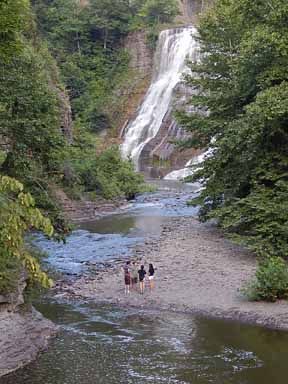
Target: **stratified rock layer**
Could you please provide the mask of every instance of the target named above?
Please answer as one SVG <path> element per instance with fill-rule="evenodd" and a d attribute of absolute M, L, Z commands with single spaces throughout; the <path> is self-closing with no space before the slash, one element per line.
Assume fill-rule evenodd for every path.
<path fill-rule="evenodd" d="M 120 197 L 113 200 L 107 200 L 103 198 L 99 197 L 96 201 L 86 200 L 83 198 L 80 200 L 73 200 L 69 198 L 63 190 L 59 189 L 54 189 L 54 195 L 59 204 L 64 215 L 66 219 L 74 223 L 86 221 L 92 221 L 99 218 L 112 213 L 118 209 L 128 203 L 127 202 L 126 199 Z"/>
<path fill-rule="evenodd" d="M 126 38 L 124 42 L 124 47 L 130 56 L 130 61 L 129 65 L 131 69 L 138 71 L 139 75 L 144 77 L 151 74 L 152 69 L 153 65 L 153 51 L 149 47 L 147 43 L 147 32 L 143 31 L 136 31 L 130 33 Z"/>
<path fill-rule="evenodd" d="M 35 359 L 39 352 L 43 350 L 47 347 L 48 341 L 51 336 L 55 331 L 54 325 L 49 321 L 43 318 L 43 316 L 33 308 L 24 313 L 18 312 L 10 312 L 6 310 L 2 311 L 0 306 L 0 377 L 19 368 Z"/>
<path fill-rule="evenodd" d="M 0 377 L 9 373 L 21 367 L 35 359 L 39 352 L 43 350 L 47 347 L 50 337 L 56 333 L 57 329 L 53 323 L 45 318 L 31 306 L 23 306 L 24 301 L 23 296 L 23 291 L 25 287 L 25 277 L 23 276 L 15 293 L 8 295 L 0 295 Z"/>

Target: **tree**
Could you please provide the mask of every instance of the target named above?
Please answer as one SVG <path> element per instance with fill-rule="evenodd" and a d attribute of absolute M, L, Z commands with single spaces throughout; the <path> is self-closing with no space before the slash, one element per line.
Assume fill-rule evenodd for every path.
<path fill-rule="evenodd" d="M 18 0 L 14 2 L 6 0 L 5 4 L 1 3 L 2 11 L 0 18 L 4 18 L 0 28 L 10 31 L 8 35 L 12 38 L 2 39 L 4 53 L 0 58 L 0 149 L 5 153 L 4 160 L 0 163 L 1 172 L 22 182 L 33 195 L 39 208 L 50 212 L 52 218 L 58 229 L 66 230 L 63 220 L 60 216 L 59 211 L 49 191 L 49 180 L 58 181 L 61 177 L 62 164 L 66 151 L 66 142 L 60 130 L 60 123 L 59 98 L 57 88 L 59 83 L 55 69 L 55 64 L 50 54 L 38 38 L 32 13 L 28 2 Z M 29 31 L 26 27 L 29 21 Z"/>
<path fill-rule="evenodd" d="M 29 10 L 29 0 L 0 0 L 0 56 L 3 60 L 7 60 L 17 52 L 21 47 L 21 33 L 26 29 L 28 20 Z"/>
<path fill-rule="evenodd" d="M 147 22 L 152 24 L 157 23 L 165 23 L 173 21 L 174 17 L 179 13 L 178 2 L 174 0 L 147 0 L 143 5 L 140 10 L 139 15 L 144 18 Z"/>
<path fill-rule="evenodd" d="M 129 23 L 131 16 L 129 4 L 128 0 L 118 0 L 116 3 L 115 0 L 91 0 L 88 9 L 90 16 L 89 18 L 91 31 L 97 35 L 97 30 L 100 37 L 103 42 L 103 47 L 105 51 L 107 47 L 109 41 L 111 45 L 114 41 L 119 41 L 120 37 L 128 33 L 129 27 Z"/>
<path fill-rule="evenodd" d="M 72 54 L 76 52 L 81 55 L 84 43 L 87 38 L 86 31 L 85 9 L 78 0 L 55 0 L 51 1 L 43 0 L 35 0 L 34 6 L 38 19 L 39 30 L 43 33 L 44 37 L 48 37 L 49 47 L 55 56 L 60 60 L 68 53 Z M 63 46 L 63 40 L 67 43 Z"/>
<path fill-rule="evenodd" d="M 57 151 L 63 149 L 65 141 L 60 132 L 59 126 L 58 101 L 57 96 L 55 92 L 48 83 L 46 64 L 43 57 L 31 47 L 27 44 L 21 53 L 15 56 L 7 64 L 0 59 L 1 70 L 0 75 L 0 133 L 8 154 L 2 169 L 11 176 L 22 178 L 25 173 L 29 172 L 29 160 L 37 162 L 37 168 L 42 168 L 45 172 L 52 173 L 56 171 L 55 162 L 57 155 Z"/>
<path fill-rule="evenodd" d="M 259 255 L 288 257 L 288 232 L 287 228 L 288 208 L 287 202 L 288 192 L 288 130 L 288 32 L 287 28 L 288 14 L 288 5 L 285 0 L 257 1 L 252 2 L 245 0 L 218 0 L 202 19 L 199 29 L 199 38 L 203 53 L 201 62 L 190 67 L 197 76 L 190 77 L 189 83 L 199 90 L 199 94 L 192 98 L 192 103 L 203 111 L 209 110 L 209 115 L 200 113 L 189 116 L 181 116 L 180 120 L 189 131 L 193 132 L 193 138 L 183 145 L 189 146 L 194 145 L 202 148 L 209 146 L 213 149 L 213 155 L 205 161 L 203 168 L 195 173 L 193 180 L 205 179 L 205 187 L 196 203 L 201 203 L 201 219 L 217 218 L 220 225 L 236 239 L 247 245 Z"/>
<path fill-rule="evenodd" d="M 51 237 L 53 234 L 53 228 L 49 220 L 43 216 L 35 206 L 34 200 L 31 195 L 23 192 L 23 185 L 16 180 L 8 177 L 0 175 L 0 267 L 0 294 L 8 292 L 15 287 L 19 273 L 25 268 L 28 273 L 30 283 L 37 282 L 46 287 L 51 286 L 52 282 L 42 270 L 38 262 L 27 250 L 25 243 L 24 235 L 32 229 L 41 231 Z"/>

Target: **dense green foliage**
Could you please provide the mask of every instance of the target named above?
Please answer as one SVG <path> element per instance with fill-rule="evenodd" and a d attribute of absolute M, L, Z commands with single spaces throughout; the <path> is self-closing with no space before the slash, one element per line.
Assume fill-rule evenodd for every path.
<path fill-rule="evenodd" d="M 108 126 L 108 120 L 98 109 L 99 103 L 108 109 L 108 94 L 113 87 L 113 78 L 121 76 L 128 58 L 118 47 L 121 38 L 128 30 L 130 14 L 126 12 L 127 5 L 125 1 L 121 2 L 110 1 L 102 2 L 90 1 L 88 7 L 77 1 L 38 1 L 34 3 L 43 35 L 48 40 L 48 50 L 39 38 L 29 3 L 25 0 L 18 0 L 16 9 L 14 2 L 7 1 L 2 4 L 3 32 L 3 53 L 0 58 L 1 69 L 0 74 L 0 132 L 2 152 L 6 154 L 0 163 L 2 173 L 16 178 L 24 183 L 35 199 L 37 206 L 49 212 L 57 231 L 66 232 L 67 229 L 54 200 L 52 191 L 55 185 L 65 185 L 82 192 L 91 191 L 91 185 L 101 185 L 100 178 L 105 184 L 105 176 L 99 171 L 104 162 L 96 158 L 95 138 L 87 133 L 87 127 L 92 131 Z M 50 55 L 49 48 L 58 60 L 63 80 L 70 92 L 74 108 L 74 118 L 77 119 L 73 145 L 68 145 L 60 129 L 61 120 L 60 111 L 62 107 L 59 93 L 62 86 L 58 76 L 58 71 L 55 61 Z M 120 188 L 112 183 L 108 186 L 116 193 L 108 193 L 105 188 L 98 186 L 94 192 L 106 197 L 118 194 L 129 194 L 124 187 Z M 130 190 L 134 186 L 134 194 L 139 190 L 139 176 L 131 174 Z M 117 150 L 115 154 L 119 161 L 119 167 L 127 167 L 127 162 L 122 163 Z M 89 173 L 95 178 L 90 182 L 87 177 Z M 77 167 L 77 163 L 82 163 L 82 167 Z M 86 177 L 82 176 L 85 168 Z"/>
<path fill-rule="evenodd" d="M 14 174 L 29 184 L 29 189 L 33 190 L 37 182 L 35 175 L 37 173 L 39 180 L 38 184 L 41 185 L 44 164 L 48 169 L 55 169 L 54 159 L 58 157 L 53 155 L 57 150 L 62 139 L 56 130 L 57 124 L 55 96 L 49 91 L 47 75 L 40 60 L 40 56 L 24 36 L 30 17 L 28 0 L 7 1 L 0 1 L 0 132 L 1 155 L 0 159 L 1 171 L 10 174 Z M 5 293 L 14 289 L 20 276 L 25 268 L 30 283 L 37 282 L 46 287 L 51 286 L 51 281 L 41 270 L 39 263 L 31 254 L 24 244 L 24 237 L 26 231 L 33 229 L 41 230 L 48 236 L 53 235 L 53 228 L 49 220 L 43 217 L 41 213 L 35 206 L 34 200 L 31 195 L 23 193 L 23 184 L 14 179 L 0 175 L 0 292 Z M 34 167 L 35 173 L 31 172 Z"/>
<path fill-rule="evenodd" d="M 144 185 L 144 180 L 141 174 L 135 173 L 133 165 L 130 161 L 122 160 L 117 146 L 113 146 L 97 155 L 95 155 L 96 149 L 91 143 L 88 137 L 88 141 L 83 141 L 76 146 L 72 146 L 69 155 L 69 159 L 66 163 L 67 170 L 62 184 L 68 188 L 65 189 L 71 197 L 76 198 L 86 195 L 93 200 L 94 196 L 102 196 L 107 199 L 111 199 L 122 196 L 128 199 L 134 198 L 136 193 L 142 192 Z"/>
<path fill-rule="evenodd" d="M 29 2 L 20 0 L 16 2 L 7 1 L 2 9 L 2 16 L 6 21 L 6 28 L 10 31 L 3 41 L 4 53 L 0 58 L 0 147 L 5 155 L 0 163 L 2 173 L 16 178 L 23 183 L 35 199 L 38 207 L 49 212 L 54 223 L 60 231 L 66 230 L 65 224 L 59 213 L 57 206 L 50 195 L 49 184 L 52 178 L 57 180 L 61 174 L 63 157 L 65 154 L 66 142 L 60 130 L 59 99 L 56 85 L 57 77 L 53 60 L 47 50 L 37 38 L 31 10 L 29 10 Z M 15 51 L 15 40 L 18 44 Z M 17 2 L 17 9 L 14 7 Z"/>
<path fill-rule="evenodd" d="M 123 50 L 122 39 L 133 29 L 152 27 L 157 23 L 172 20 L 177 12 L 176 1 L 172 0 L 165 1 L 159 0 L 134 1 L 122 0 L 91 0 L 87 1 L 69 0 L 33 0 L 34 8 L 37 15 L 38 25 L 43 37 L 47 40 L 50 50 L 58 63 L 62 80 L 68 89 L 73 111 L 74 118 L 92 132 L 97 132 L 114 126 L 113 115 L 111 108 L 113 93 L 129 80 L 128 66 L 129 58 L 129 53 Z"/>
<path fill-rule="evenodd" d="M 168 23 L 172 21 L 179 11 L 177 2 L 173 0 L 146 0 L 141 7 L 139 12 L 139 16 L 143 18 L 146 22 L 150 24 L 161 23 Z"/>
<path fill-rule="evenodd" d="M 205 188 L 195 203 L 201 203 L 201 219 L 216 218 L 221 226 L 237 240 L 244 244 L 261 256 L 279 256 L 287 259 L 288 253 L 288 67 L 288 4 L 286 0 L 257 0 L 253 1 L 241 0 L 216 0 L 214 7 L 202 18 L 199 29 L 199 39 L 202 45 L 203 54 L 201 63 L 192 65 L 192 69 L 197 75 L 190 78 L 189 83 L 199 89 L 199 94 L 192 98 L 192 103 L 204 111 L 208 109 L 210 114 L 195 114 L 191 116 L 182 116 L 180 119 L 187 129 L 193 132 L 193 139 L 186 143 L 187 146 L 210 147 L 214 150 L 212 156 L 205 161 L 204 166 L 195 173 L 193 180 L 204 179 Z"/>
<path fill-rule="evenodd" d="M 0 294 L 4 293 L 13 289 L 20 273 L 25 269 L 28 273 L 30 283 L 38 282 L 45 287 L 49 287 L 52 283 L 44 272 L 42 272 L 38 262 L 27 250 L 24 241 L 24 236 L 27 230 L 35 229 L 43 231 L 48 236 L 52 236 L 53 232 L 53 228 L 49 220 L 43 217 L 41 213 L 35 206 L 34 200 L 31 195 L 23 192 L 23 185 L 14 179 L 4 176 L 0 176 L 0 276 Z"/>
<path fill-rule="evenodd" d="M 274 302 L 278 299 L 288 299 L 288 267 L 282 258 L 278 257 L 272 257 L 261 261 L 256 272 L 256 277 L 254 281 L 242 291 L 247 295 L 249 299 L 258 301 L 263 300 L 267 301 Z"/>
<path fill-rule="evenodd" d="M 22 44 L 22 39 L 21 33 L 25 28 L 27 24 L 28 20 L 27 18 L 29 10 L 29 0 L 16 0 L 12 1 L 6 0 L 0 0 L 0 55 L 1 59 L 6 59 L 10 57 L 21 48 Z"/>
<path fill-rule="evenodd" d="M 90 165 L 79 172 L 86 191 L 90 192 L 94 191 L 109 199 L 122 195 L 129 199 L 134 198 L 136 193 L 141 191 L 141 187 L 143 183 L 143 178 L 141 175 L 134 172 L 133 165 L 130 161 L 121 161 L 120 153 L 117 147 L 112 147 L 108 150 L 107 150 L 94 159 Z"/>
<path fill-rule="evenodd" d="M 100 2 L 103 14 L 99 20 L 91 0 L 88 17 L 80 20 L 73 5 L 81 3 L 70 1 L 54 1 L 64 7 L 60 9 L 54 9 L 51 1 L 43 3 L 47 7 L 38 12 L 39 22 L 47 31 L 42 31 L 48 42 L 48 46 L 39 36 L 33 13 L 28 0 L 0 0 L 0 178 L 0 292 L 10 290 L 24 267 L 29 273 L 30 280 L 35 279 L 47 287 L 50 283 L 46 275 L 42 273 L 38 262 L 25 247 L 24 234 L 31 229 L 41 230 L 50 236 L 53 230 L 49 220 L 43 217 L 38 208 L 50 217 L 58 234 L 66 233 L 68 229 L 55 200 L 54 193 L 55 188 L 78 188 L 81 193 L 94 193 L 108 198 L 122 195 L 130 198 L 139 191 L 143 180 L 139 175 L 135 174 L 130 163 L 120 159 L 118 150 L 111 149 L 96 157 L 95 136 L 89 134 L 82 123 L 81 111 L 86 110 L 94 116 L 86 119 L 96 124 L 103 124 L 101 117 L 89 107 L 90 90 L 93 89 L 96 103 L 103 95 L 102 88 L 106 93 L 113 83 L 114 73 L 119 77 L 128 58 L 116 47 L 125 32 L 126 15 L 122 20 L 115 6 L 115 15 L 111 5 L 121 2 Z M 74 115 L 80 117 L 75 129 L 73 145 L 68 144 L 60 129 L 61 125 L 63 102 L 59 97 L 65 86 L 59 78 L 57 64 L 48 49 L 52 51 L 59 64 L 63 82 L 67 85 L 75 102 Z M 23 184 L 29 193 L 23 194 Z M 109 19 L 109 25 L 105 24 L 105 17 Z M 104 34 L 98 39 L 100 29 Z M 80 93 L 74 98 L 73 91 Z M 89 21 L 89 27 L 82 26 Z M 74 16 L 75 24 L 70 20 Z M 112 13 L 107 14 L 109 8 Z"/>

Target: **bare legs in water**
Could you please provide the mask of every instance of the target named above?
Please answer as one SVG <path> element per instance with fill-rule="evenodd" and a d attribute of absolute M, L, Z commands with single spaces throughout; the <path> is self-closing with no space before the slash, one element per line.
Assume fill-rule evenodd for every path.
<path fill-rule="evenodd" d="M 149 276 L 149 281 L 150 291 L 152 291 L 153 290 L 155 286 L 154 278 L 153 275 L 151 279 L 151 276 Z"/>
<path fill-rule="evenodd" d="M 130 292 L 130 284 L 125 284 L 125 294 L 129 294 Z"/>
<path fill-rule="evenodd" d="M 142 281 L 140 281 L 140 293 L 143 294 L 144 294 L 144 290 L 145 286 L 144 280 Z"/>

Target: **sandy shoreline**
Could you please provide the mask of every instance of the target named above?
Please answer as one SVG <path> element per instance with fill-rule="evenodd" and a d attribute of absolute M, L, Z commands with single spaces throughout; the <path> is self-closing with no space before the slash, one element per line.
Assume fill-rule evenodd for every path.
<path fill-rule="evenodd" d="M 226 239 L 214 228 L 200 223 L 195 219 L 182 217 L 171 219 L 163 227 L 162 234 L 159 240 L 146 241 L 144 245 L 135 247 L 135 261 L 142 262 L 148 267 L 148 263 L 152 262 L 157 269 L 155 278 L 156 288 L 151 294 L 148 289 L 142 297 L 138 292 L 133 292 L 129 295 L 124 296 L 124 283 L 122 267 L 123 263 L 116 263 L 112 269 L 100 270 L 94 278 L 83 277 L 73 282 L 60 283 L 56 289 L 56 296 L 74 296 L 85 299 L 91 299 L 95 302 L 162 310 L 166 310 L 204 315 L 210 317 L 234 320 L 265 326 L 277 329 L 288 330 L 288 301 L 280 301 L 276 303 L 248 302 L 241 294 L 239 290 L 253 276 L 256 265 L 255 257 Z"/>

